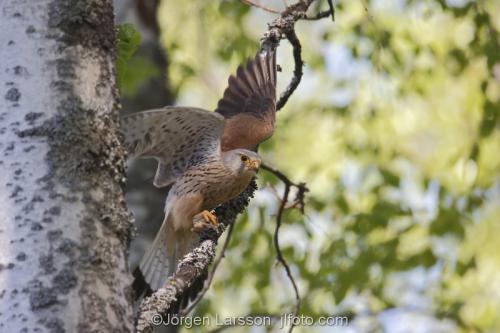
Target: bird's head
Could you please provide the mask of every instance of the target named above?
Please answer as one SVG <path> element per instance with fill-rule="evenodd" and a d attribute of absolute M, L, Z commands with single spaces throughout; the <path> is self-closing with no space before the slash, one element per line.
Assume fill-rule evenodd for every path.
<path fill-rule="evenodd" d="M 258 170 L 261 164 L 261 160 L 260 156 L 256 153 L 252 151 L 244 149 L 235 149 L 223 153 L 224 165 L 236 173 L 241 174 L 246 173 L 255 174 Z"/>

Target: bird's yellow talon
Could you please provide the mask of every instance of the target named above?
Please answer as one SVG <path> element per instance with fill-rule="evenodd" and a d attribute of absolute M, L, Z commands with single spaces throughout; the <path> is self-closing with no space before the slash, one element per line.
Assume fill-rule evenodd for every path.
<path fill-rule="evenodd" d="M 207 210 L 204 210 L 201 214 L 201 215 L 206 222 L 208 222 L 213 225 L 217 225 L 218 224 L 217 219 L 217 217 L 213 214 Z"/>

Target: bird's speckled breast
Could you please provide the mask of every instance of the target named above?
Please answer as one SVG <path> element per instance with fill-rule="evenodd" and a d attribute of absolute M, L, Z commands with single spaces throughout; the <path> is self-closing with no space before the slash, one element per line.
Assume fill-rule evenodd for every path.
<path fill-rule="evenodd" d="M 181 197 L 188 194 L 197 192 L 203 194 L 202 210 L 210 210 L 240 194 L 248 185 L 252 178 L 252 173 L 246 173 L 242 175 L 237 175 L 227 168 L 219 161 L 213 161 L 213 162 L 193 167 L 189 170 L 185 172 L 181 178 L 179 178 L 172 190 L 175 191 L 175 195 Z"/>
<path fill-rule="evenodd" d="M 213 209 L 219 205 L 232 199 L 239 195 L 248 185 L 252 178 L 252 174 L 248 174 L 238 177 L 232 174 L 228 174 L 222 181 L 221 183 L 215 184 L 211 184 L 205 188 L 204 195 L 203 209 L 209 210 Z"/>

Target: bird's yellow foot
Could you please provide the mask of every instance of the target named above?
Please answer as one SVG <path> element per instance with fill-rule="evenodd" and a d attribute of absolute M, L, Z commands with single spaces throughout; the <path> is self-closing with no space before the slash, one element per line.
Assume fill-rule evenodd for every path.
<path fill-rule="evenodd" d="M 200 232 L 204 230 L 211 229 L 216 230 L 217 222 L 217 217 L 213 214 L 206 210 L 194 216 L 193 221 L 193 226 L 191 230 L 194 232 Z"/>
<path fill-rule="evenodd" d="M 217 217 L 212 213 L 207 210 L 205 210 L 199 214 L 205 219 L 205 221 L 210 223 L 215 226 L 218 224 Z"/>

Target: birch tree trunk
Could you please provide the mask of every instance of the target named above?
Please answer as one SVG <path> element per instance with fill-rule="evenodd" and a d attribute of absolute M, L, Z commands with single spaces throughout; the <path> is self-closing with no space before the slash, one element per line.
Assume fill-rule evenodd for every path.
<path fill-rule="evenodd" d="M 130 285 L 131 281 L 126 262 L 126 254 L 131 228 L 131 219 L 123 201 L 124 157 L 116 132 L 118 105 L 114 82 L 114 47 L 115 41 L 112 0 L 0 0 L 0 332 L 130 332 L 133 326 Z"/>

